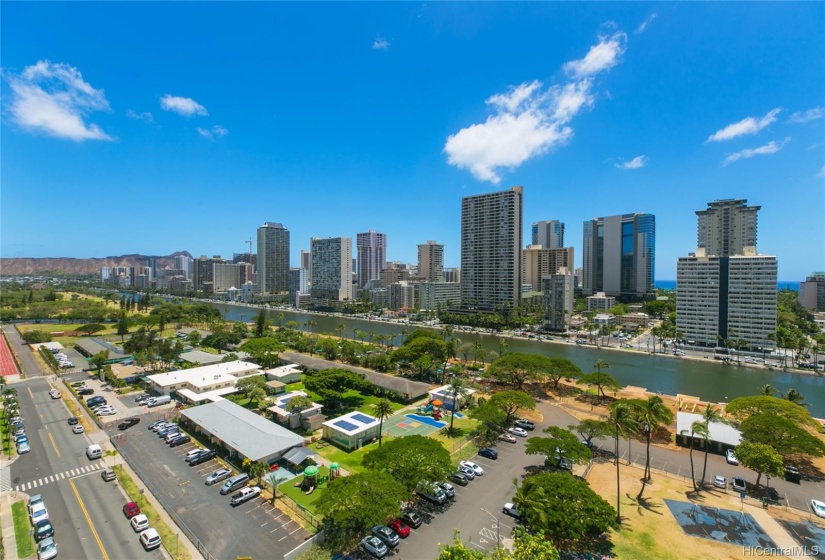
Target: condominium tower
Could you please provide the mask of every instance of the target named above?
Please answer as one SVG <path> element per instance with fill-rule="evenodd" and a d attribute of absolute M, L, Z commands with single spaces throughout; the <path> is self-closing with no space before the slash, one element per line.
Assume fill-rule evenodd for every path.
<path fill-rule="evenodd" d="M 358 287 L 364 287 L 371 280 L 375 280 L 379 279 L 380 271 L 386 268 L 386 259 L 387 239 L 386 234 L 370 230 L 370 231 L 357 234 L 357 259 Z"/>
<path fill-rule="evenodd" d="M 468 309 L 489 311 L 515 309 L 521 304 L 521 255 L 523 224 L 522 214 L 523 204 L 523 188 L 519 186 L 503 191 L 462 198 L 461 223 L 461 292 L 462 306 Z"/>
<path fill-rule="evenodd" d="M 532 223 L 532 236 L 531 245 L 541 245 L 544 249 L 561 248 L 564 246 L 564 224 L 556 219 L 551 221 L 541 221 Z"/>
<path fill-rule="evenodd" d="M 274 294 L 287 292 L 289 288 L 289 261 L 290 241 L 289 232 L 281 223 L 266 222 L 257 231 L 257 274 L 258 292 L 262 294 Z"/>
<path fill-rule="evenodd" d="M 443 256 L 444 246 L 433 241 L 428 241 L 427 243 L 418 245 L 418 276 L 423 278 L 430 282 L 444 282 L 444 277 Z"/>
<path fill-rule="evenodd" d="M 311 282 L 310 294 L 313 299 L 345 301 L 353 299 L 352 280 L 352 238 L 335 237 L 337 238 L 311 238 Z"/>
<path fill-rule="evenodd" d="M 706 255 L 722 256 L 737 255 L 742 255 L 746 247 L 757 247 L 757 214 L 761 206 L 746 206 L 747 199 L 727 199 L 710 202 L 707 209 L 695 211 L 698 219 L 697 236 L 697 248 L 704 249 Z"/>
<path fill-rule="evenodd" d="M 532 291 L 542 291 L 542 278 L 547 275 L 557 274 L 560 268 L 565 268 L 572 272 L 574 264 L 574 247 L 549 249 L 536 245 L 530 245 L 523 251 L 522 272 L 522 283 L 531 285 Z"/>
<path fill-rule="evenodd" d="M 584 222 L 583 235 L 583 291 L 586 296 L 602 291 L 609 296 L 642 297 L 654 292 L 655 248 L 655 216 L 651 214 L 636 213 L 598 218 Z"/>

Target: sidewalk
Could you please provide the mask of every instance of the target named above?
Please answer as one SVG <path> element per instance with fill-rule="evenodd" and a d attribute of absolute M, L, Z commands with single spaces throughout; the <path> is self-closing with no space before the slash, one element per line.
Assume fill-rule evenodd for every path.
<path fill-rule="evenodd" d="M 0 457 L 0 491 L 0 510 L 0 533 L 2 536 L 3 548 L 5 552 L 5 560 L 18 560 L 16 543 L 12 511 L 11 507 L 14 502 L 26 498 L 18 493 L 6 490 L 6 482 L 10 487 L 10 466 L 17 459 L 18 455 L 16 455 L 12 458 Z"/>
<path fill-rule="evenodd" d="M 794 551 L 799 550 L 803 547 L 794 540 L 782 526 L 763 508 L 749 501 L 745 503 L 746 508 L 745 512 L 753 516 L 765 532 L 774 542 L 778 548 L 788 551 Z M 803 560 L 807 556 L 799 555 L 785 555 L 782 557 L 797 560 Z M 732 499 L 731 503 L 739 503 L 738 499 Z"/>
<path fill-rule="evenodd" d="M 188 550 L 191 557 L 195 560 L 203 560 L 203 557 L 195 545 L 187 537 L 187 533 L 177 526 L 177 525 L 158 501 L 148 490 L 138 476 L 132 469 L 128 462 L 122 458 L 117 462 L 132 479 L 138 487 L 143 490 L 143 499 L 147 500 L 154 508 L 158 513 L 163 522 L 177 533 L 181 535 L 178 540 L 180 544 Z M 116 450 L 108 438 L 107 434 L 103 431 L 98 429 L 87 433 L 91 441 L 100 445 L 104 451 L 104 456 L 106 451 Z M 164 549 L 162 549 L 164 555 L 167 559 L 171 559 L 171 555 Z M 109 457 L 104 457 L 104 461 L 108 463 Z M 115 457 L 115 462 L 120 455 L 119 453 Z"/>

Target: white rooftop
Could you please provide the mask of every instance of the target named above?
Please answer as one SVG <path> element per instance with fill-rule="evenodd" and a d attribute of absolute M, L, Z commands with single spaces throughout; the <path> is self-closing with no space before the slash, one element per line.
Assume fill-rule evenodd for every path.
<path fill-rule="evenodd" d="M 432 396 L 438 395 L 441 399 L 447 399 L 451 401 L 453 397 L 453 393 L 451 389 L 450 385 L 446 385 L 430 390 L 429 393 Z M 471 388 L 465 387 L 464 392 L 464 398 L 477 392 L 476 390 Z"/>
<path fill-rule="evenodd" d="M 296 373 L 296 372 L 300 373 L 301 371 L 297 364 L 289 364 L 279 367 L 266 370 L 265 369 L 265 373 L 269 376 L 276 377 L 281 377 Z"/>
<path fill-rule="evenodd" d="M 275 404 L 266 409 L 282 418 L 289 416 L 294 413 L 286 411 L 286 406 L 291 399 L 298 396 L 309 397 L 304 391 L 290 391 L 292 392 L 277 395 L 274 400 Z M 313 410 L 319 410 L 323 408 L 322 405 L 313 402 L 311 406 L 301 411 L 301 415 Z"/>
<path fill-rule="evenodd" d="M 225 387 L 211 391 L 200 393 L 193 392 L 189 389 L 182 389 L 178 391 L 178 394 L 182 396 L 191 402 L 198 403 L 208 400 L 214 402 L 225 395 L 234 393 L 238 390 L 233 386 L 231 387 Z"/>
<path fill-rule="evenodd" d="M 331 420 L 326 421 L 321 425 L 327 426 L 337 431 L 350 436 L 361 433 L 379 424 L 378 419 L 359 411 L 354 411 Z"/>
<path fill-rule="evenodd" d="M 147 378 L 157 385 L 163 387 L 184 383 L 197 387 L 203 387 L 226 381 L 234 381 L 241 377 L 260 372 L 259 365 L 238 360 L 231 362 L 213 364 L 196 368 L 175 371 L 147 376 Z"/>
<path fill-rule="evenodd" d="M 711 441 L 718 442 L 728 445 L 735 446 L 742 442 L 741 432 L 730 425 L 719 422 L 712 422 L 709 424 L 710 438 Z M 691 427 L 694 422 L 702 422 L 702 415 L 698 414 L 683 412 L 677 412 L 676 430 L 676 434 L 681 434 L 686 430 L 688 437 L 691 432 Z"/>

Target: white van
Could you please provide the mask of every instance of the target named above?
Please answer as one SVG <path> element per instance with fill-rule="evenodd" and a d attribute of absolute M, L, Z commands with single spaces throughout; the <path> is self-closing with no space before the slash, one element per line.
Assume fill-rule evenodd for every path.
<path fill-rule="evenodd" d="M 102 455 L 102 449 L 100 445 L 94 444 L 87 447 L 86 454 L 89 460 L 99 459 Z"/>

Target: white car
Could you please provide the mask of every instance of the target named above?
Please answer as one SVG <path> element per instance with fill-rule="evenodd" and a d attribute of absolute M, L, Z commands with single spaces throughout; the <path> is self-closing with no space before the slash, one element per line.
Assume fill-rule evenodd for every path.
<path fill-rule="evenodd" d="M 484 472 L 483 468 L 477 464 L 473 462 L 467 461 L 461 461 L 460 466 L 468 468 L 473 470 L 474 474 L 477 476 L 483 476 Z"/>
<path fill-rule="evenodd" d="M 49 520 L 49 515 L 47 509 L 44 504 L 41 502 L 32 506 L 31 511 L 32 525 L 35 525 L 38 521 L 45 520 Z"/>
<path fill-rule="evenodd" d="M 38 560 L 49 560 L 56 558 L 58 551 L 56 543 L 53 537 L 48 537 L 39 542 L 37 546 L 37 550 Z"/>
<path fill-rule="evenodd" d="M 726 478 L 720 475 L 715 475 L 713 479 L 713 486 L 723 489 L 727 489 L 727 482 Z"/>
<path fill-rule="evenodd" d="M 135 532 L 141 532 L 149 528 L 149 522 L 147 516 L 144 514 L 139 514 L 131 518 L 130 522 Z"/>
<path fill-rule="evenodd" d="M 140 540 L 142 544 L 146 550 L 150 550 L 159 547 L 161 544 L 161 539 L 157 530 L 153 528 L 149 528 L 140 533 Z"/>
<path fill-rule="evenodd" d="M 728 449 L 726 452 L 726 462 L 732 465 L 739 465 L 739 462 L 735 455 L 735 453 L 733 449 Z"/>
<path fill-rule="evenodd" d="M 517 427 L 513 427 L 509 429 L 508 430 L 509 433 L 517 436 L 526 438 L 528 435 L 527 431 L 522 428 Z"/>
<path fill-rule="evenodd" d="M 825 518 L 825 502 L 813 499 L 811 501 L 811 507 L 815 515 L 821 518 Z"/>
<path fill-rule="evenodd" d="M 509 502 L 505 503 L 502 509 L 502 513 L 503 513 L 517 519 L 521 518 L 518 512 L 517 507 L 514 503 Z"/>
<path fill-rule="evenodd" d="M 73 426 L 72 427 L 72 432 L 75 434 L 80 434 L 84 433 L 84 428 L 81 424 L 77 424 Z"/>

